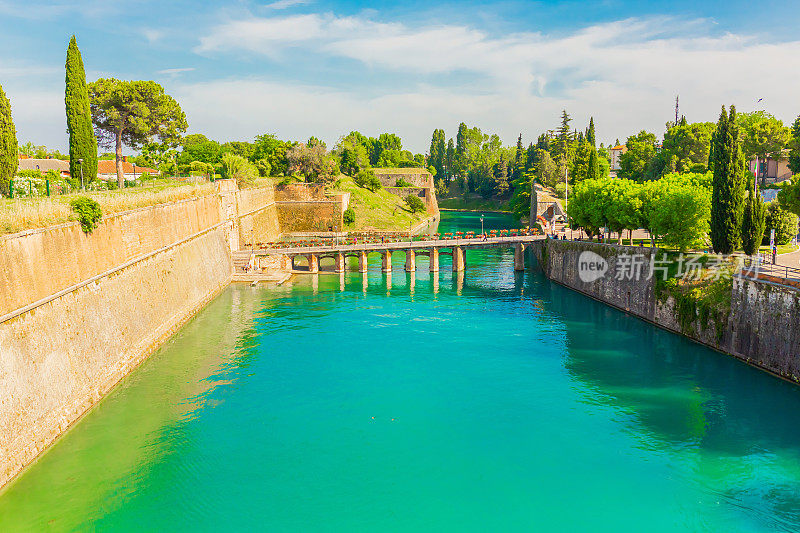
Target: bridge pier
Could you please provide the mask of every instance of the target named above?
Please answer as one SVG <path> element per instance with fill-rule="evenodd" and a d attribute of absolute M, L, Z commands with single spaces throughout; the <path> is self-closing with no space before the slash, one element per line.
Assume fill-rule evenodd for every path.
<path fill-rule="evenodd" d="M 405 269 L 406 272 L 415 272 L 416 268 L 415 257 L 415 252 L 412 248 L 405 251 L 406 254 Z"/>
<path fill-rule="evenodd" d="M 317 254 L 310 254 L 306 256 L 310 273 L 319 273 L 319 262 Z"/>
<path fill-rule="evenodd" d="M 392 270 L 391 258 L 392 258 L 392 250 L 385 250 L 381 252 L 382 254 L 382 272 L 391 272 Z"/>
<path fill-rule="evenodd" d="M 525 266 L 524 255 L 525 249 L 524 244 L 520 243 L 516 243 L 514 247 L 514 271 L 525 271 Z"/>
<path fill-rule="evenodd" d="M 466 253 L 463 247 L 459 246 L 452 247 L 452 270 L 455 272 L 460 272 L 464 271 L 466 262 Z"/>
<path fill-rule="evenodd" d="M 335 266 L 334 268 L 336 273 L 341 273 L 345 272 L 345 267 L 346 263 L 344 253 L 339 252 L 334 256 L 335 262 Z"/>
<path fill-rule="evenodd" d="M 429 268 L 430 272 L 439 272 L 439 253 L 438 248 L 429 248 Z"/>
<path fill-rule="evenodd" d="M 359 272 L 364 273 L 368 272 L 367 271 L 368 266 L 367 253 L 366 251 L 360 251 L 358 256 L 359 264 Z"/>

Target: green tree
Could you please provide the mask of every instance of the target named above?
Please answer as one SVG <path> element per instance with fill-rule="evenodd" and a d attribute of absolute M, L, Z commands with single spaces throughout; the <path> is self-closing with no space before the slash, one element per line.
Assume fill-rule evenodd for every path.
<path fill-rule="evenodd" d="M 81 172 L 86 183 L 91 182 L 97 177 L 97 143 L 92 124 L 92 117 L 84 67 L 81 55 L 74 34 L 70 39 L 66 55 L 65 76 L 65 104 L 67 127 L 69 138 L 69 152 L 70 172 L 72 176 L 80 176 Z"/>
<path fill-rule="evenodd" d="M 450 138 L 447 145 L 445 162 L 446 172 L 445 180 L 448 185 L 455 171 L 455 149 L 454 142 L 452 138 Z"/>
<path fill-rule="evenodd" d="M 254 143 L 255 147 L 250 161 L 266 160 L 269 163 L 272 175 L 288 175 L 288 162 L 286 156 L 287 152 L 295 143 L 279 140 L 274 134 L 264 134 L 255 137 Z"/>
<path fill-rule="evenodd" d="M 791 135 L 789 129 L 785 127 L 780 120 L 765 112 L 754 112 L 740 115 L 737 122 L 741 129 L 742 149 L 747 161 L 757 159 L 758 174 L 764 186 L 767 177 L 762 170 L 765 165 L 767 157 L 776 160 L 782 159 L 782 151 L 790 141 Z"/>
<path fill-rule="evenodd" d="M 596 148 L 596 138 L 595 127 L 593 117 L 590 117 L 590 122 L 586 134 L 586 139 L 588 143 L 593 147 L 591 148 Z"/>
<path fill-rule="evenodd" d="M 764 235 L 762 240 L 763 244 L 769 245 L 770 235 L 770 230 L 775 229 L 775 243 L 779 245 L 784 245 L 790 242 L 792 238 L 796 236 L 798 232 L 798 216 L 791 212 L 781 208 L 779 202 L 770 202 L 767 206 L 766 211 Z"/>
<path fill-rule="evenodd" d="M 663 167 L 676 172 L 687 172 L 697 165 L 707 166 L 712 134 L 715 128 L 715 123 L 708 122 L 688 124 L 684 119 L 677 125 L 670 128 L 665 134 L 661 152 L 659 156 L 664 163 Z"/>
<path fill-rule="evenodd" d="M 316 139 L 311 139 L 308 144 L 298 144 L 289 149 L 285 155 L 289 164 L 289 170 L 294 173 L 298 173 L 302 175 L 306 182 L 329 182 L 333 180 L 338 173 L 338 167 L 334 157 L 326 151 L 325 145 Z"/>
<path fill-rule="evenodd" d="M 572 146 L 575 136 L 570 127 L 571 118 L 566 110 L 562 110 L 561 123 L 556 133 L 556 142 L 551 151 L 552 158 L 562 167 L 567 165 L 572 160 Z"/>
<path fill-rule="evenodd" d="M 653 218 L 651 224 L 656 234 L 660 235 L 666 245 L 675 247 L 682 251 L 704 245 L 709 228 L 709 223 L 711 204 L 711 195 L 709 190 L 704 187 L 695 186 L 690 183 L 672 183 L 663 192 L 652 214 Z"/>
<path fill-rule="evenodd" d="M 735 107 L 731 106 L 729 115 L 723 105 L 713 138 L 713 161 L 710 165 L 713 169 L 711 216 L 710 234 L 712 245 L 715 252 L 729 255 L 738 248 L 741 241 L 741 231 L 744 206 L 744 159 L 739 143 L 739 133 L 737 124 Z"/>
<path fill-rule="evenodd" d="M 788 158 L 788 165 L 791 171 L 796 174 L 800 174 L 800 116 L 798 116 L 793 123 L 791 130 L 791 139 L 789 144 L 791 149 Z"/>
<path fill-rule="evenodd" d="M 646 176 L 646 172 L 652 159 L 656 156 L 657 150 L 657 137 L 653 134 L 642 130 L 638 134 L 628 137 L 626 143 L 627 151 L 619 157 L 619 163 L 620 168 L 617 174 L 619 178 L 628 179 L 641 182 L 645 180 Z"/>
<path fill-rule="evenodd" d="M 446 148 L 445 133 L 443 129 L 435 129 L 432 136 L 429 152 L 428 164 L 436 169 L 436 175 L 443 179 L 445 175 Z"/>
<path fill-rule="evenodd" d="M 516 219 L 521 220 L 529 216 L 531 207 L 531 200 L 532 182 L 535 177 L 534 171 L 527 171 L 513 182 L 513 195 L 510 201 L 510 207 Z M 530 222 L 533 224 L 535 220 Z"/>
<path fill-rule="evenodd" d="M 364 168 L 355 175 L 354 180 L 356 184 L 373 192 L 375 192 L 382 187 L 380 180 L 375 176 L 374 171 L 370 168 Z"/>
<path fill-rule="evenodd" d="M 494 193 L 500 197 L 504 197 L 507 193 L 509 189 L 508 175 L 507 172 L 508 169 L 507 164 L 503 155 L 501 155 L 500 160 L 496 166 L 494 173 Z"/>
<path fill-rule="evenodd" d="M 426 210 L 425 205 L 423 201 L 417 196 L 413 195 L 408 195 L 405 199 L 405 201 L 413 213 L 421 212 Z"/>
<path fill-rule="evenodd" d="M 17 170 L 18 162 L 18 145 L 15 127 L 12 119 L 10 103 L 0 85 L 0 194 L 8 196 L 10 191 L 10 183 Z"/>
<path fill-rule="evenodd" d="M 181 141 L 182 149 L 176 160 L 179 165 L 189 164 L 193 161 L 199 161 L 213 165 L 219 164 L 223 153 L 222 146 L 217 141 L 209 140 L 205 135 L 199 134 L 191 134 L 185 136 Z M 149 146 L 154 143 L 147 143 L 143 148 L 143 150 Z M 162 150 L 168 148 L 168 144 L 159 149 Z"/>
<path fill-rule="evenodd" d="M 241 156 L 230 153 L 226 153 L 221 156 L 222 174 L 227 179 L 235 179 L 240 188 L 242 188 L 253 183 L 258 175 L 258 171 L 250 161 Z"/>
<path fill-rule="evenodd" d="M 563 179 L 559 167 L 550 155 L 548 151 L 539 149 L 537 149 L 537 153 L 536 178 L 538 182 L 547 187 L 554 188 L 559 181 Z"/>
<path fill-rule="evenodd" d="M 778 193 L 777 200 L 781 207 L 783 209 L 800 216 L 800 180 L 794 180 L 793 183 L 782 186 Z"/>
<path fill-rule="evenodd" d="M 122 145 L 137 148 L 157 137 L 163 143 L 176 144 L 187 127 L 186 117 L 177 102 L 170 96 L 165 93 L 162 86 L 152 81 L 125 81 L 112 78 L 102 78 L 89 85 L 88 89 L 91 100 L 91 110 L 93 122 L 102 144 L 115 147 L 118 186 L 124 186 L 124 177 L 122 165 Z"/>
<path fill-rule="evenodd" d="M 352 132 L 347 136 L 342 138 L 334 151 L 339 159 L 339 166 L 342 172 L 355 178 L 361 170 L 370 167 L 369 155 L 361 139 L 364 137 L 356 132 Z"/>
<path fill-rule="evenodd" d="M 746 201 L 743 216 L 741 237 L 743 250 L 746 254 L 751 256 L 756 254 L 763 239 L 765 228 L 765 224 L 766 208 L 759 194 L 753 188 L 750 193 Z"/>

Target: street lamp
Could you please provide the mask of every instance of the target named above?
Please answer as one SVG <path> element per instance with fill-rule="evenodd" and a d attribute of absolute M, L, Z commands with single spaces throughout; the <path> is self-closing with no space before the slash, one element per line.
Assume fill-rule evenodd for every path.
<path fill-rule="evenodd" d="M 484 216 L 482 213 L 480 217 L 481 225 L 481 234 L 483 237 L 484 233 Z"/>
<path fill-rule="evenodd" d="M 81 185 L 83 192 L 85 192 L 85 188 L 84 181 L 83 171 L 82 167 L 83 159 L 78 159 L 79 164 L 80 164 L 81 184 Z"/>

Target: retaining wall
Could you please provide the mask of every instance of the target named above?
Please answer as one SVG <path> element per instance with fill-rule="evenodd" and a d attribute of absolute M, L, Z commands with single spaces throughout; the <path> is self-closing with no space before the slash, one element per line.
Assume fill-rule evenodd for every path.
<path fill-rule="evenodd" d="M 732 281 L 731 308 L 727 315 L 701 317 L 699 312 L 694 320 L 681 324 L 676 302 L 671 296 L 661 300 L 657 299 L 654 277 L 649 276 L 649 267 L 645 266 L 642 276 L 621 277 L 616 275 L 620 255 L 640 254 L 649 263 L 653 249 L 645 247 L 632 247 L 576 241 L 546 240 L 535 243 L 532 248 L 540 266 L 549 279 L 646 320 L 654 324 L 736 357 L 777 375 L 797 382 L 800 378 L 800 292 L 797 288 L 760 280 L 735 276 Z M 585 251 L 593 251 L 608 263 L 607 273 L 596 281 L 583 282 L 578 273 L 579 256 Z"/>
<path fill-rule="evenodd" d="M 155 348 L 228 284 L 233 273 L 232 250 L 238 250 L 240 238 L 249 233 L 258 239 L 273 240 L 281 234 L 272 188 L 238 190 L 233 181 L 220 181 L 215 195 L 134 210 L 105 218 L 93 233 L 84 235 L 76 222 L 4 237 L 0 241 L 0 310 L 0 487 L 10 480 L 146 357 Z"/>

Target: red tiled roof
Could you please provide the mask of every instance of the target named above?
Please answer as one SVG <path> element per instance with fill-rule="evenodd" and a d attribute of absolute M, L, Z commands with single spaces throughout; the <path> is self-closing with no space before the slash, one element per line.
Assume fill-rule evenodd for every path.
<path fill-rule="evenodd" d="M 116 162 L 113 160 L 98 160 L 98 174 L 116 174 Z M 142 174 L 146 173 L 151 174 L 157 173 L 157 171 L 151 168 L 143 167 L 137 165 L 135 168 L 135 174 Z M 123 174 L 134 174 L 134 167 L 132 163 L 128 162 L 122 162 L 123 170 Z"/>

